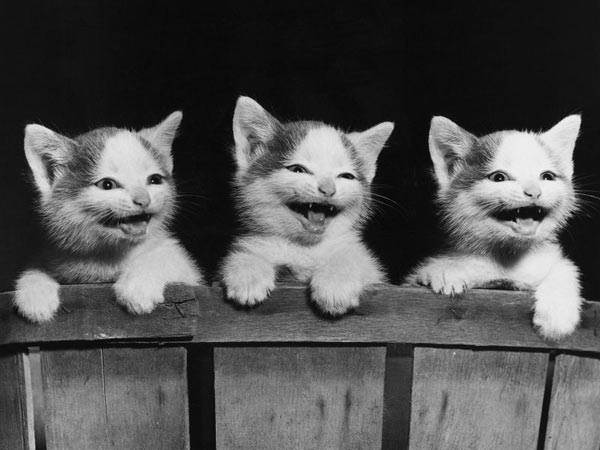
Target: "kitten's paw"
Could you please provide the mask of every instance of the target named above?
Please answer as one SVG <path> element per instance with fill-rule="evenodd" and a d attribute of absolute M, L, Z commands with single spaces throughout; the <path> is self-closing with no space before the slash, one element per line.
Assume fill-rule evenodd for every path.
<path fill-rule="evenodd" d="M 126 307 L 128 311 L 134 314 L 141 314 L 150 313 L 156 306 L 164 301 L 164 283 L 156 282 L 146 277 L 130 275 L 123 275 L 114 285 L 117 301 L 121 304 Z"/>
<path fill-rule="evenodd" d="M 342 315 L 359 306 L 359 299 L 361 291 L 361 285 L 357 283 L 348 281 L 342 282 L 338 282 L 327 280 L 323 277 L 314 277 L 311 282 L 311 287 L 312 299 L 322 311 L 329 315 L 336 316 Z"/>
<path fill-rule="evenodd" d="M 241 305 L 248 306 L 254 306 L 264 301 L 275 286 L 275 268 L 268 262 L 256 259 L 243 264 L 236 264 L 225 268 L 223 275 L 223 281 L 225 285 L 227 298 Z"/>
<path fill-rule="evenodd" d="M 14 300 L 14 304 L 21 315 L 33 322 L 39 323 L 48 321 L 52 319 L 59 306 L 59 284 L 53 279 L 44 273 L 36 270 L 32 270 L 24 273 L 17 282 Z"/>
<path fill-rule="evenodd" d="M 418 284 L 430 287 L 434 292 L 450 296 L 462 294 L 468 287 L 467 277 L 462 269 L 449 261 L 440 260 L 442 261 L 433 261 L 419 268 L 415 274 L 410 276 L 407 281 L 412 284 Z"/>
<path fill-rule="evenodd" d="M 168 281 L 167 283 L 181 283 L 192 286 L 199 286 L 205 283 L 203 274 L 201 270 L 193 265 L 194 264 L 190 264 L 186 267 L 182 267 L 174 277 L 173 275 L 173 279 Z"/>
<path fill-rule="evenodd" d="M 544 304 L 536 304 L 533 319 L 533 324 L 544 338 L 552 340 L 558 340 L 574 332 L 580 320 L 580 312 L 576 303 L 569 306 L 563 305 L 560 307 Z"/>

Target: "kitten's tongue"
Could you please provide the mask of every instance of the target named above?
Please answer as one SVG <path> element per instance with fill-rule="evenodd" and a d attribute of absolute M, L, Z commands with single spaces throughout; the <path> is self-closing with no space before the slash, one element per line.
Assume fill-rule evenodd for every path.
<path fill-rule="evenodd" d="M 132 236 L 141 236 L 146 234 L 147 230 L 148 222 L 141 220 L 138 221 L 125 223 L 121 223 L 117 226 L 125 233 Z"/>
<path fill-rule="evenodd" d="M 322 232 L 324 228 L 325 222 L 325 213 L 309 210 L 307 214 L 308 222 L 309 220 L 308 227 L 309 231 L 314 232 Z"/>
<path fill-rule="evenodd" d="M 322 212 L 317 212 L 309 209 L 307 217 L 312 224 L 323 225 L 325 221 L 325 214 Z"/>
<path fill-rule="evenodd" d="M 540 222 L 535 220 L 531 218 L 522 219 L 518 218 L 511 222 L 511 226 L 515 232 L 524 235 L 534 235 Z"/>

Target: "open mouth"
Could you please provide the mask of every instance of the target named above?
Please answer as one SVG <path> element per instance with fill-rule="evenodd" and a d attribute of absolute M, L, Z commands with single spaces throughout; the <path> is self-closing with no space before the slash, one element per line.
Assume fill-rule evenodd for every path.
<path fill-rule="evenodd" d="M 549 211 L 545 208 L 537 206 L 527 206 L 513 209 L 505 209 L 497 211 L 493 215 L 496 219 L 506 224 L 517 233 L 523 235 L 534 235 L 539 225 L 548 214 Z"/>
<path fill-rule="evenodd" d="M 137 237 L 146 234 L 148 224 L 152 215 L 144 213 L 145 214 L 140 214 L 122 217 L 111 217 L 103 221 L 102 224 L 107 227 L 118 228 L 126 234 L 132 236 Z"/>
<path fill-rule="evenodd" d="M 289 209 L 290 209 L 304 218 L 302 222 L 305 228 L 309 231 L 315 233 L 322 233 L 325 229 L 329 219 L 335 216 L 339 213 L 339 209 L 334 205 L 327 203 L 318 203 L 312 202 L 308 203 L 298 202 L 294 202 L 287 205 Z"/>

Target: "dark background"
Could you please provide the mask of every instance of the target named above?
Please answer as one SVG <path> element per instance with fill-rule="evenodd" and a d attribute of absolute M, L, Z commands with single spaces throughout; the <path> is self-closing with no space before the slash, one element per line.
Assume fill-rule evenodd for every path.
<path fill-rule="evenodd" d="M 235 225 L 228 186 L 233 167 L 228 148 L 232 144 L 231 117 L 237 95 L 250 95 L 280 119 L 317 119 L 348 129 L 363 129 L 385 120 L 395 120 L 396 130 L 380 158 L 375 190 L 391 199 L 379 212 L 366 231 L 367 240 L 388 268 L 394 282 L 421 258 L 434 250 L 440 241 L 432 200 L 434 190 L 427 147 L 428 122 L 433 114 L 446 115 L 477 135 L 500 129 L 547 129 L 568 113 L 583 112 L 583 131 L 575 152 L 576 172 L 587 189 L 599 190 L 600 98 L 600 4 L 596 1 L 461 2 L 395 1 L 331 2 L 219 1 L 215 2 L 64 1 L 3 6 L 0 15 L 0 136 L 1 140 L 0 289 L 11 289 L 14 278 L 41 243 L 23 151 L 23 126 L 34 121 L 70 136 L 103 125 L 138 127 L 153 125 L 177 108 L 185 111 L 181 134 L 174 145 L 176 177 L 182 192 L 188 193 L 175 228 L 177 233 L 210 274 L 225 251 Z M 598 202 L 591 200 L 562 238 L 567 252 L 582 269 L 586 297 L 600 299 L 598 269 L 600 244 Z"/>

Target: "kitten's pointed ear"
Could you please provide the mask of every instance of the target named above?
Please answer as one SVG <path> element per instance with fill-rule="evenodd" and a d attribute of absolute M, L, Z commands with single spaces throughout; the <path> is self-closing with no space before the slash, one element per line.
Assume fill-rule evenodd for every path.
<path fill-rule="evenodd" d="M 71 149 L 74 144 L 72 140 L 38 124 L 30 124 L 25 127 L 24 149 L 26 158 L 32 172 L 37 187 L 44 202 L 50 191 L 53 183 L 61 171 L 61 166 L 63 166 L 69 161 Z"/>
<path fill-rule="evenodd" d="M 365 166 L 365 177 L 370 184 L 375 175 L 377 158 L 394 129 L 394 123 L 390 122 L 384 122 L 362 132 L 353 132 L 346 135 L 357 150 Z"/>
<path fill-rule="evenodd" d="M 275 134 L 280 123 L 255 101 L 249 97 L 241 96 L 237 100 L 233 118 L 233 133 L 235 144 L 235 154 L 238 171 L 245 171 L 249 166 L 253 159 L 260 155 L 264 148 L 261 144 L 268 142 Z"/>
<path fill-rule="evenodd" d="M 561 159 L 565 163 L 567 167 L 571 167 L 572 172 L 572 156 L 576 141 L 580 130 L 581 122 L 581 115 L 570 115 L 563 119 L 549 130 L 540 135 L 541 138 Z"/>
<path fill-rule="evenodd" d="M 435 175 L 440 189 L 445 190 L 449 185 L 457 164 L 467 153 L 477 139 L 476 137 L 460 127 L 452 121 L 442 116 L 434 116 L 431 121 L 429 136 L 429 149 L 434 168 Z"/>
<path fill-rule="evenodd" d="M 138 134 L 146 140 L 156 149 L 160 152 L 163 158 L 163 162 L 166 166 L 168 171 L 171 172 L 173 167 L 173 163 L 171 151 L 173 142 L 177 134 L 178 129 L 182 120 L 183 115 L 181 111 L 176 111 L 172 113 L 160 123 L 153 127 L 140 130 Z"/>

